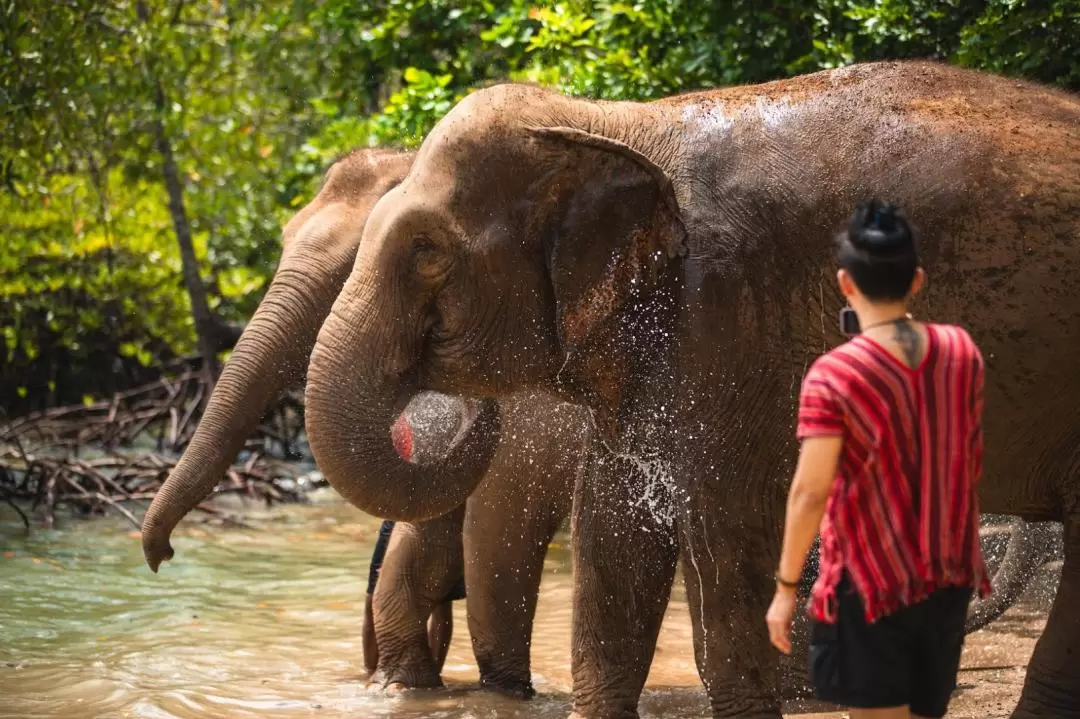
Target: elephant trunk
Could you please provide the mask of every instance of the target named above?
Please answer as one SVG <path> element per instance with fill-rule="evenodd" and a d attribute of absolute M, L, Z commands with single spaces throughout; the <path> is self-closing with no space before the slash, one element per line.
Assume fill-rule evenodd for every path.
<path fill-rule="evenodd" d="M 418 390 L 415 378 L 420 339 L 398 329 L 409 324 L 385 294 L 376 291 L 374 282 L 364 280 L 362 268 L 350 278 L 320 332 L 309 364 L 305 400 L 308 440 L 315 459 L 328 482 L 350 503 L 377 517 L 399 521 L 419 522 L 443 515 L 463 504 L 482 478 L 498 443 L 499 416 L 496 402 L 485 399 L 475 404 L 475 417 L 443 458 L 424 466 L 403 461 L 391 440 L 390 427 Z"/>
<path fill-rule="evenodd" d="M 1027 588 L 1039 570 L 1054 555 L 1054 543 L 1044 528 L 1018 518 L 1011 520 L 1007 550 L 992 578 L 992 592 L 989 597 L 973 600 L 970 605 L 965 626 L 965 634 L 977 631 L 995 620 L 1011 607 Z"/>
<path fill-rule="evenodd" d="M 169 537 L 176 524 L 200 502 L 210 495 L 266 412 L 285 389 L 301 380 L 316 334 L 348 272 L 353 254 L 350 250 L 339 257 L 325 255 L 322 263 L 303 262 L 295 255 L 283 261 L 258 309 L 244 330 L 212 393 L 205 412 L 190 443 L 178 463 L 156 495 L 143 520 L 142 537 L 144 556 L 151 569 L 156 573 L 161 562 L 174 556 Z"/>

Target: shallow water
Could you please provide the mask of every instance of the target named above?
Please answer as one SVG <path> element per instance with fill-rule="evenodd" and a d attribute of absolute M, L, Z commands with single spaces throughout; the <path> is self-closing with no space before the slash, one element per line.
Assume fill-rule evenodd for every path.
<path fill-rule="evenodd" d="M 454 603 L 455 630 L 444 673 L 447 689 L 391 697 L 365 691 L 361 641 L 362 610 L 368 565 L 379 522 L 340 502 L 330 493 L 310 506 L 284 506 L 244 515 L 258 530 L 211 526 L 186 519 L 175 536 L 176 558 L 154 576 L 143 563 L 138 536 L 129 525 L 110 519 L 58 521 L 60 530 L 34 529 L 28 537 L 11 510 L 0 507 L 0 717 L 340 717 L 565 717 L 569 710 L 570 557 L 564 534 L 557 537 L 547 558 L 534 635 L 533 670 L 538 697 L 524 704 L 475 690 L 477 674 L 467 634 L 464 602 Z M 689 622 L 682 586 L 676 586 L 642 708 L 644 716 L 703 716 L 707 707 L 693 663 Z"/>
<path fill-rule="evenodd" d="M 51 717 L 77 718 L 264 717 L 361 717 L 495 719 L 563 719 L 569 713 L 571 578 L 566 534 L 558 534 L 547 557 L 533 639 L 533 678 L 539 696 L 526 703 L 476 691 L 477 674 L 466 627 L 464 602 L 454 603 L 455 630 L 444 673 L 447 689 L 409 692 L 396 698 L 365 690 L 360 628 L 368 565 L 379 522 L 343 503 L 328 489 L 314 496 L 314 504 L 245 512 L 244 519 L 256 529 L 215 526 L 187 519 L 173 538 L 178 556 L 154 576 L 143 562 L 137 533 L 119 519 L 59 520 L 59 530 L 25 532 L 15 514 L 0 504 L 0 719 Z M 949 715 L 985 719 L 1007 715 L 1023 684 L 1023 671 L 1042 626 L 1061 565 L 1055 561 L 1020 604 L 988 628 L 968 637 L 959 690 Z M 693 661 L 690 624 L 681 578 L 677 578 L 640 709 L 643 718 L 708 716 L 707 705 Z M 788 716 L 842 717 L 821 704 L 788 703 Z"/>

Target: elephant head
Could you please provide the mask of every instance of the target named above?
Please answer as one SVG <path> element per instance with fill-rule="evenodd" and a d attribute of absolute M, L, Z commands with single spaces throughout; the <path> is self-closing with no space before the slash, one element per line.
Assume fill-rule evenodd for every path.
<path fill-rule="evenodd" d="M 182 517 L 210 494 L 265 413 L 283 390 L 300 382 L 317 333 L 352 266 L 369 211 L 378 198 L 403 179 L 413 160 L 412 153 L 361 149 L 334 163 L 315 199 L 294 216 L 284 229 L 282 257 L 268 291 L 242 334 L 215 387 L 193 439 L 153 501 L 144 518 L 142 530 L 143 549 L 148 564 L 156 572 L 161 562 L 173 556 L 169 535 Z"/>
<path fill-rule="evenodd" d="M 652 138 L 631 105 L 583 103 L 531 86 L 503 85 L 475 92 L 457 105 L 428 135 L 408 176 L 373 207 L 353 270 L 319 333 L 308 370 L 306 420 L 312 452 L 329 482 L 354 505 L 379 516 L 415 522 L 447 513 L 466 499 L 480 477 L 462 468 L 490 447 L 471 447 L 468 439 L 433 472 L 422 474 L 396 456 L 385 429 L 416 391 L 433 390 L 488 399 L 535 386 L 591 407 L 600 429 L 618 428 L 628 381 L 625 364 L 611 355 L 621 343 L 610 342 L 628 311 L 668 284 L 686 236 L 672 182 L 652 157 L 664 150 L 662 138 Z M 652 148 L 647 154 L 619 138 L 636 136 L 635 146 Z M 482 410 L 477 425 L 496 421 Z"/>

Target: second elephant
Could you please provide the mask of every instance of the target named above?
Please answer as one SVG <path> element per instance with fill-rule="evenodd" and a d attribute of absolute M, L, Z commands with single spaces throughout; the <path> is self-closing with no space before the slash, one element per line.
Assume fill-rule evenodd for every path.
<path fill-rule="evenodd" d="M 465 524 L 466 580 L 469 590 L 469 624 L 484 685 L 522 696 L 531 693 L 528 650 L 533 610 L 547 541 L 569 509 L 573 478 L 587 421 L 586 411 L 537 393 L 523 393 L 500 402 L 503 440 L 490 456 L 491 470 L 471 501 L 444 516 L 405 530 L 389 550 L 386 570 L 397 577 L 386 585 L 403 591 L 388 592 L 381 611 L 380 672 L 388 681 L 413 686 L 436 686 L 440 681 L 429 654 L 417 644 L 416 623 L 441 586 L 461 572 L 462 528 Z M 210 494 L 281 392 L 300 383 L 317 333 L 352 268 L 368 213 L 378 198 L 401 181 L 413 162 L 413 153 L 361 149 L 333 164 L 314 200 L 298 212 L 284 227 L 282 257 L 269 289 L 240 338 L 215 387 L 192 441 L 147 511 L 143 524 L 143 546 L 147 556 L 172 557 L 169 535 L 181 519 Z M 407 408 L 410 421 L 432 424 L 477 407 L 463 400 L 432 394 Z M 452 449 L 459 446 L 452 433 L 440 441 Z M 486 420 L 483 407 L 479 417 L 469 417 L 468 428 Z M 427 443 L 418 443 L 415 452 L 422 465 Z M 476 461 L 480 471 L 487 470 L 488 456 Z M 499 575 L 498 582 L 485 581 L 488 571 Z"/>

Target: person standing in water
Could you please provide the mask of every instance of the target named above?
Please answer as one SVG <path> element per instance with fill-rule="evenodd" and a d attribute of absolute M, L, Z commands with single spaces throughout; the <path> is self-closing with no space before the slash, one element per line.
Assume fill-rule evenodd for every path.
<path fill-rule="evenodd" d="M 902 211 L 875 199 L 858 207 L 836 244 L 839 288 L 850 303 L 841 316 L 846 333 L 857 336 L 814 361 L 802 383 L 797 432 L 802 447 L 788 499 L 776 593 L 766 616 L 771 642 L 782 652 L 791 653 L 790 633 L 797 600 L 797 586 L 810 545 L 820 531 L 819 573 L 809 600 L 811 681 L 817 697 L 850 708 L 852 719 L 944 717 L 956 683 L 968 605 L 974 590 L 986 596 L 991 588 L 980 551 L 977 485 L 982 469 L 984 361 L 972 338 L 960 327 L 914 321 L 907 305 L 925 282 L 914 235 Z"/>

